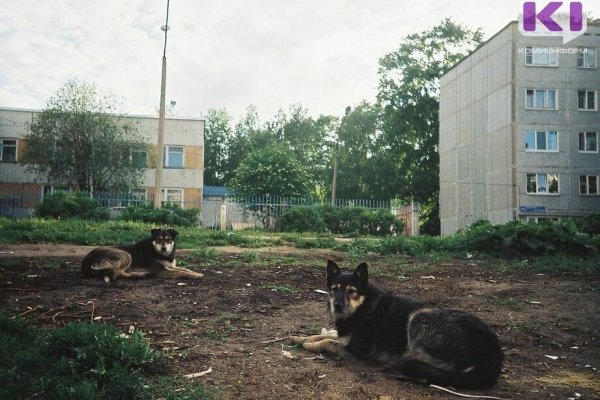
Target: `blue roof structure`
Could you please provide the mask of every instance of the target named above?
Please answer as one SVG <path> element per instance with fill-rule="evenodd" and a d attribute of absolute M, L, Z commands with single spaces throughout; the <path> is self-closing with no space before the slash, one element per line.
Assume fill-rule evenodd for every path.
<path fill-rule="evenodd" d="M 206 197 L 222 197 L 231 195 L 233 193 L 229 189 L 223 186 L 204 186 L 203 191 L 203 196 Z"/>

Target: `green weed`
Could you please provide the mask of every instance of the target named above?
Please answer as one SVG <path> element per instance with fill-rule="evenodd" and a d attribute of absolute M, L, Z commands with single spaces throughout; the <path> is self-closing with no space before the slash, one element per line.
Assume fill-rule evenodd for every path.
<path fill-rule="evenodd" d="M 160 353 L 152 349 L 142 334 L 138 332 L 125 336 L 112 326 L 100 324 L 74 323 L 55 329 L 39 329 L 21 319 L 0 312 L 0 391 L 0 398 L 21 399 L 36 397 L 48 399 L 150 399 L 155 398 L 155 393 L 160 393 L 162 397 L 174 399 L 186 398 L 191 399 L 210 399 L 209 394 L 201 387 L 185 386 L 186 397 L 182 397 L 181 393 L 153 381 L 150 377 L 164 370 L 164 362 Z"/>

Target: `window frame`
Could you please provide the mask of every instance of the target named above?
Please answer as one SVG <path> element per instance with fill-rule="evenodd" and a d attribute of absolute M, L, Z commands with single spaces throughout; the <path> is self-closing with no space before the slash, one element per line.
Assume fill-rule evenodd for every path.
<path fill-rule="evenodd" d="M 182 209 L 184 205 L 184 189 L 182 188 L 164 188 L 163 191 L 163 204 L 178 204 Z M 180 193 L 180 201 L 178 202 L 169 200 L 169 191 L 173 191 L 172 192 L 176 191 Z"/>
<path fill-rule="evenodd" d="M 163 149 L 163 167 L 170 169 L 185 169 L 185 146 L 181 145 L 165 145 Z M 170 149 L 174 149 L 175 148 L 181 148 L 181 166 L 170 166 L 171 160 Z"/>
<path fill-rule="evenodd" d="M 18 162 L 18 140 L 15 138 L 0 138 L 0 162 L 10 163 L 14 163 Z M 5 147 L 6 149 L 10 148 L 14 148 L 14 159 L 10 159 L 6 160 L 4 155 Z M 5 144 L 5 142 L 14 142 L 14 144 Z"/>
<path fill-rule="evenodd" d="M 598 59 L 597 54 L 598 56 L 597 48 L 593 47 L 579 47 L 577 55 L 577 68 L 586 69 L 596 69 L 598 65 Z M 593 65 L 586 65 L 586 58 L 585 56 L 587 51 L 593 51 Z"/>
<path fill-rule="evenodd" d="M 580 153 L 597 154 L 599 151 L 599 137 L 600 133 L 598 132 L 589 132 L 585 131 L 587 132 L 579 132 L 578 135 L 578 152 Z M 587 149 L 587 135 L 589 135 L 590 134 L 595 135 L 595 148 L 596 149 L 592 150 Z M 582 139 L 582 135 L 584 135 L 583 138 L 584 148 L 583 150 L 581 149 Z"/>
<path fill-rule="evenodd" d="M 527 129 L 523 132 L 525 132 L 525 152 L 547 152 L 554 153 L 559 152 L 559 132 L 557 131 L 545 130 L 547 131 L 540 131 L 531 129 Z M 545 143 L 546 149 L 538 149 L 538 134 L 540 134 L 543 133 L 545 137 Z M 548 137 L 552 132 L 555 136 L 556 148 L 551 150 L 549 147 L 549 143 Z M 528 134 L 534 134 L 534 139 L 533 143 L 535 144 L 535 148 L 528 148 L 528 142 L 527 138 Z"/>
<path fill-rule="evenodd" d="M 542 89 L 526 88 L 525 92 L 525 110 L 550 110 L 554 111 L 559 109 L 559 101 L 558 97 L 559 97 L 558 89 Z M 543 107 L 536 107 L 536 101 L 540 92 L 544 92 L 544 103 Z M 548 107 L 548 92 L 554 92 L 554 107 Z M 529 104 L 529 92 L 532 92 L 531 100 L 531 107 Z"/>
<path fill-rule="evenodd" d="M 525 46 L 525 65 L 532 67 L 548 67 L 555 68 L 559 66 L 559 58 L 557 49 L 554 47 L 547 47 Z M 547 62 L 535 62 L 535 55 L 546 55 L 548 60 Z M 551 62 L 551 55 L 554 55 L 554 63 Z"/>
<path fill-rule="evenodd" d="M 579 192 L 580 196 L 600 196 L 600 175 L 579 175 Z M 590 193 L 590 182 L 591 182 L 590 178 L 594 178 L 595 182 L 595 193 Z M 585 184 L 585 193 L 583 193 L 582 189 Z M 582 178 L 585 178 L 585 183 L 582 183 Z"/>
<path fill-rule="evenodd" d="M 555 173 L 526 173 L 526 194 L 531 195 L 556 196 L 560 195 L 560 179 L 559 174 Z M 550 192 L 550 187 L 554 184 L 549 182 L 551 181 L 550 177 L 555 177 L 556 181 L 556 192 Z M 535 175 L 535 191 L 530 191 L 530 177 Z M 539 191 L 540 183 L 540 178 L 545 177 L 544 191 Z"/>
<path fill-rule="evenodd" d="M 592 90 L 582 89 L 577 91 L 577 110 L 580 111 L 589 112 L 593 112 L 598 111 L 598 91 L 596 90 Z M 589 97 L 589 93 L 593 93 L 594 108 L 589 108 L 588 103 Z M 584 93 L 583 100 L 584 98 L 585 103 L 583 108 L 580 107 L 580 94 Z"/>

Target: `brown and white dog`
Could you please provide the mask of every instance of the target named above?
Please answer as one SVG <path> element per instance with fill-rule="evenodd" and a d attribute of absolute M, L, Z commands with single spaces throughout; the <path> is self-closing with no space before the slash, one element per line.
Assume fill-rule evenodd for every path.
<path fill-rule="evenodd" d="M 132 245 L 122 245 L 111 247 L 99 247 L 91 251 L 82 261 L 82 272 L 85 278 L 102 278 L 107 282 L 120 278 L 142 278 L 146 277 L 171 278 L 183 278 L 198 279 L 202 278 L 203 274 L 185 268 L 177 267 L 175 255 L 176 248 L 175 239 L 178 233 L 173 229 L 152 229 L 150 237 L 143 239 Z"/>

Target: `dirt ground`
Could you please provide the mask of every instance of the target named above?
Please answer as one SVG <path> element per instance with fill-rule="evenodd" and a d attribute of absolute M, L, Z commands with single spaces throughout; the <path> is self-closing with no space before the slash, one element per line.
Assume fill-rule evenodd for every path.
<path fill-rule="evenodd" d="M 200 281 L 122 280 L 109 285 L 101 281 L 84 279 L 79 270 L 79 263 L 90 247 L 55 245 L 0 245 L 0 308 L 48 326 L 58 326 L 76 320 L 113 324 L 125 332 L 134 329 L 142 331 L 154 347 L 164 350 L 169 359 L 167 374 L 188 374 L 212 370 L 195 380 L 213 391 L 219 399 L 455 399 L 459 397 L 426 386 L 399 380 L 382 366 L 328 357 L 318 357 L 281 339 L 291 334 L 312 334 L 332 325 L 325 308 L 325 296 L 315 290 L 324 288 L 325 263 L 329 257 L 349 267 L 345 254 L 322 250 L 303 251 L 291 248 L 243 249 L 225 248 L 205 259 L 189 251 L 180 251 L 179 264 L 203 272 L 206 276 Z M 510 270 L 500 262 L 494 263 L 455 259 L 440 260 L 369 256 L 371 280 L 384 288 L 430 301 L 439 306 L 465 309 L 487 320 L 500 336 L 505 356 L 504 371 L 496 387 L 487 391 L 465 391 L 472 395 L 493 396 L 504 399 L 600 399 L 600 275 L 590 273 L 540 274 Z"/>

